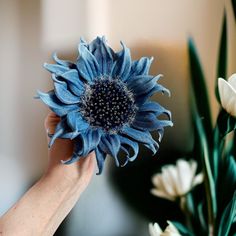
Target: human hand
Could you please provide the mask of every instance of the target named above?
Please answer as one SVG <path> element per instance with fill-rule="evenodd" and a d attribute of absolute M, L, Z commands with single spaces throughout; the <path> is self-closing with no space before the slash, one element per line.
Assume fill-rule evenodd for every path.
<path fill-rule="evenodd" d="M 24 195 L 15 205 L 0 218 L 0 235 L 16 235 L 20 236 L 41 235 L 49 236 L 53 235 L 60 224 L 76 203 L 82 193 L 89 183 L 94 172 L 95 164 L 95 154 L 91 153 L 86 157 L 75 163 L 67 165 L 61 163 L 61 160 L 65 160 L 69 158 L 73 151 L 73 141 L 64 139 L 57 139 L 52 147 L 48 151 L 50 159 L 48 168 L 46 172 Z M 56 125 L 61 119 L 51 112 L 48 115 L 45 120 L 45 127 L 48 133 L 54 133 Z"/>
<path fill-rule="evenodd" d="M 57 174 L 71 182 L 78 182 L 85 188 L 89 183 L 94 172 L 95 164 L 95 152 L 90 153 L 87 157 L 79 159 L 80 161 L 67 165 L 61 163 L 61 160 L 66 160 L 70 158 L 73 152 L 74 145 L 72 140 L 66 139 L 57 139 L 50 149 L 48 150 L 49 160 L 49 165 L 46 174 Z M 47 116 L 45 120 L 45 127 L 47 134 L 53 134 L 55 130 L 56 126 L 61 119 L 55 113 L 51 112 Z M 48 140 L 49 142 L 49 137 Z"/>

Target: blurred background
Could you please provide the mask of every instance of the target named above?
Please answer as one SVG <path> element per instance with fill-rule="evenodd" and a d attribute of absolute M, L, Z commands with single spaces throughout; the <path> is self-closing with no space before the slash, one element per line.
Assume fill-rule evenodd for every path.
<path fill-rule="evenodd" d="M 180 0 L 176 1 L 168 0 L 60 0 L 0 0 L 0 131 L 0 216 L 9 209 L 12 205 L 41 175 L 47 164 L 47 146 L 43 123 L 48 110 L 40 101 L 33 99 L 37 89 L 46 91 L 52 88 L 49 74 L 42 67 L 43 62 L 51 62 L 51 54 L 56 51 L 59 57 L 74 60 L 77 56 L 77 47 L 80 37 L 84 37 L 88 42 L 98 36 L 105 35 L 111 47 L 116 50 L 120 49 L 120 40 L 124 41 L 131 50 L 133 60 L 142 56 L 155 56 L 151 72 L 155 74 L 162 73 L 164 77 L 161 82 L 171 90 L 172 94 L 171 98 L 160 96 L 154 97 L 173 112 L 174 127 L 167 130 L 160 152 L 153 158 L 147 150 L 142 150 L 137 162 L 123 169 L 115 169 L 112 161 L 106 164 L 105 172 L 100 176 L 94 176 L 91 184 L 55 235 L 80 236 L 123 236 L 148 235 L 148 222 L 161 218 L 166 218 L 171 214 L 177 217 L 179 213 L 174 206 L 167 211 L 160 206 L 164 200 L 160 203 L 150 195 L 151 182 L 150 177 L 163 163 L 176 160 L 178 153 L 188 153 L 192 146 L 192 131 L 190 119 L 189 94 L 189 82 L 187 40 L 189 36 L 193 37 L 200 55 L 209 88 L 209 92 L 214 115 L 218 108 L 213 94 L 216 71 L 217 56 L 224 9 L 226 9 L 229 25 L 229 62 L 228 74 L 235 72 L 236 46 L 231 41 L 235 36 L 235 29 L 229 0 Z"/>

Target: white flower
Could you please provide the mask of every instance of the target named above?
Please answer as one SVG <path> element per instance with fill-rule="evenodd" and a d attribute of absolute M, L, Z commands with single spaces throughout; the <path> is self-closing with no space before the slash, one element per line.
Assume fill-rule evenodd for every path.
<path fill-rule="evenodd" d="M 196 176 L 197 165 L 196 161 L 193 161 L 193 160 L 189 162 L 185 160 L 181 159 L 179 160 L 178 160 L 176 165 L 169 165 L 162 167 L 161 173 L 156 174 L 152 177 L 152 181 L 154 186 L 154 188 L 150 190 L 153 195 L 173 201 L 174 201 L 179 197 L 181 197 L 188 193 L 193 187 L 203 182 L 203 174 L 201 173 L 197 175 Z"/>
<path fill-rule="evenodd" d="M 236 74 L 232 74 L 234 75 L 231 75 L 227 83 L 227 81 L 221 78 L 218 79 L 218 86 L 221 103 L 223 108 L 231 115 L 235 117 L 236 117 Z"/>
<path fill-rule="evenodd" d="M 166 222 L 168 222 L 168 226 L 166 228 L 164 232 L 163 232 L 158 224 L 159 223 L 153 223 L 155 224 L 149 223 L 149 232 L 150 236 L 181 236 L 181 235 L 174 225 L 169 221 Z"/>

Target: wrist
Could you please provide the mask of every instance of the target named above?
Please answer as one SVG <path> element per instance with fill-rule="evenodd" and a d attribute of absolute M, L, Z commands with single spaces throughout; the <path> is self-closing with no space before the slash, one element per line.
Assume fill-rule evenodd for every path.
<path fill-rule="evenodd" d="M 64 189 L 73 189 L 79 192 L 80 192 L 80 189 L 82 189 L 81 182 L 79 177 L 78 168 L 77 166 L 67 166 L 61 163 L 57 165 L 49 166 L 49 167 L 41 179 L 41 181 L 45 181 L 53 183 L 54 185 L 63 190 Z"/>

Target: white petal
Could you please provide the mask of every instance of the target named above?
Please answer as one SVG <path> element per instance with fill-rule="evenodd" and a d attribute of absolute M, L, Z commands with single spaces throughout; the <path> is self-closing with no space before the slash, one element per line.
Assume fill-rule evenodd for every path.
<path fill-rule="evenodd" d="M 199 174 L 195 176 L 192 183 L 192 187 L 196 186 L 197 185 L 202 183 L 204 179 L 204 177 L 203 173 L 199 173 Z"/>
<path fill-rule="evenodd" d="M 197 162 L 194 160 L 190 160 L 192 161 L 189 161 L 192 174 L 192 176 L 195 176 L 195 174 L 197 170 Z"/>
<path fill-rule="evenodd" d="M 175 197 L 170 196 L 170 195 L 163 191 L 162 190 L 153 188 L 152 190 L 151 188 L 151 193 L 155 196 L 166 199 L 171 201 L 175 201 Z"/>
<path fill-rule="evenodd" d="M 157 223 L 151 224 L 153 223 L 149 223 L 149 232 L 150 236 L 161 236 L 161 235 L 163 232 L 160 227 Z"/>
<path fill-rule="evenodd" d="M 178 191 L 177 193 L 178 187 L 175 179 L 172 178 L 171 167 L 170 165 L 169 167 L 164 170 L 162 174 L 162 180 L 163 184 L 165 187 L 166 192 L 172 197 L 177 197 L 178 195 Z"/>
<path fill-rule="evenodd" d="M 166 196 L 170 196 L 172 198 L 176 196 L 175 191 L 174 193 L 172 187 L 168 182 L 168 181 L 165 176 L 166 175 L 166 171 L 165 170 L 161 170 L 164 171 L 160 174 L 158 174 L 154 177 L 153 181 L 155 181 L 156 185 L 155 184 L 156 189 L 157 189 L 163 192 Z"/>
<path fill-rule="evenodd" d="M 172 190 L 172 196 L 175 197 L 175 198 L 179 196 L 178 191 L 179 186 L 177 185 L 179 185 L 178 180 L 178 172 L 176 166 L 172 165 L 170 165 L 169 165 L 167 170 L 166 168 L 166 178 L 170 184 L 170 186 Z"/>
<path fill-rule="evenodd" d="M 174 225 L 169 221 L 167 221 L 168 223 L 168 225 L 164 232 L 161 236 L 181 236 L 181 235 Z"/>
<path fill-rule="evenodd" d="M 193 174 L 191 170 L 189 162 L 188 162 L 184 160 L 179 160 L 177 161 L 178 175 L 179 184 L 178 193 L 179 195 L 183 195 L 187 193 L 190 190 L 193 178 Z"/>
<path fill-rule="evenodd" d="M 236 91 L 236 73 L 234 74 L 233 74 L 229 77 L 228 82 Z"/>
<path fill-rule="evenodd" d="M 218 80 L 219 93 L 222 106 L 227 112 L 233 116 L 236 116 L 236 91 L 233 86 L 235 85 L 234 76 L 231 80 L 232 85 L 226 81 L 224 79 L 220 78 Z"/>
<path fill-rule="evenodd" d="M 152 176 L 152 182 L 154 186 L 158 188 L 161 187 L 161 182 L 160 184 L 159 176 L 161 176 L 161 174 L 156 174 Z"/>

